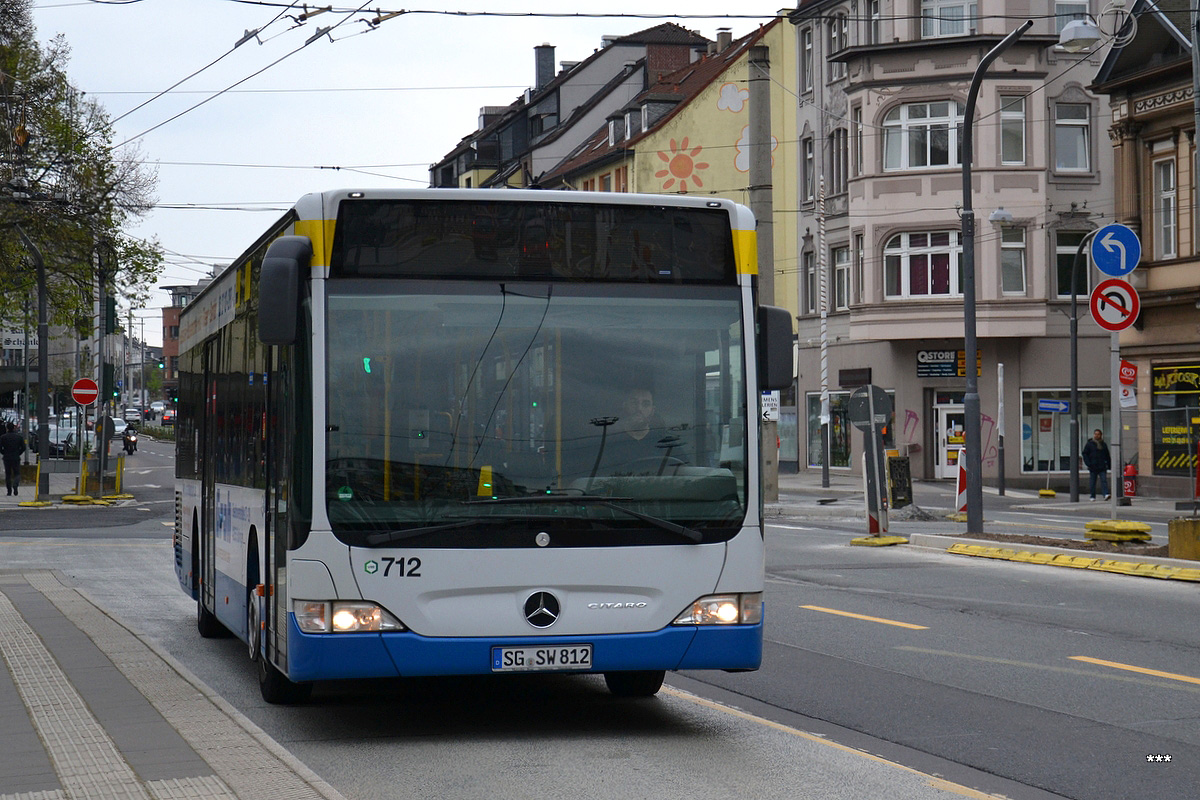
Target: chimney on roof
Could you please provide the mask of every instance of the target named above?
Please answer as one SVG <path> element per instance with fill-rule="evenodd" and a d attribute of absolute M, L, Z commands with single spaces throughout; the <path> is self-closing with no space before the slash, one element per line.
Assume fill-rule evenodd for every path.
<path fill-rule="evenodd" d="M 719 28 L 717 32 L 717 41 L 716 52 L 722 52 L 730 46 L 732 41 L 732 34 L 730 28 Z"/>
<path fill-rule="evenodd" d="M 540 89 L 553 80 L 555 76 L 555 47 L 547 42 L 535 47 L 535 89 Z"/>

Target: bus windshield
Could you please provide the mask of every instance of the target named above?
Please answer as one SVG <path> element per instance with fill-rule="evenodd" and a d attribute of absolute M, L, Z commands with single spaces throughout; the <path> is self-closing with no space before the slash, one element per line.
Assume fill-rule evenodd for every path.
<path fill-rule="evenodd" d="M 739 531 L 747 505 L 745 385 L 740 294 L 735 286 L 638 286 L 520 282 L 411 281 L 344 279 L 327 281 L 326 504 L 334 534 L 349 544 L 372 546 L 406 539 L 425 547 L 518 546 L 592 546 L 723 541 Z"/>

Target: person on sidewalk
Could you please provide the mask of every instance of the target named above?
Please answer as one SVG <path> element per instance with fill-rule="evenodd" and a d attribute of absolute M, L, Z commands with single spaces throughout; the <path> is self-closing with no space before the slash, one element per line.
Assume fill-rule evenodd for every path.
<path fill-rule="evenodd" d="M 1091 440 L 1087 442 L 1083 449 L 1082 458 L 1090 473 L 1090 499 L 1095 502 L 1098 483 L 1103 492 L 1105 500 L 1109 500 L 1111 496 L 1108 486 L 1108 478 L 1107 473 L 1111 466 L 1111 457 L 1107 443 L 1103 439 L 1103 435 L 1101 429 L 1096 429 Z"/>
<path fill-rule="evenodd" d="M 7 432 L 0 436 L 0 457 L 2 457 L 5 472 L 7 495 L 12 496 L 18 494 L 21 467 L 20 459 L 26 448 L 25 442 L 14 423 L 8 422 L 7 427 Z"/>

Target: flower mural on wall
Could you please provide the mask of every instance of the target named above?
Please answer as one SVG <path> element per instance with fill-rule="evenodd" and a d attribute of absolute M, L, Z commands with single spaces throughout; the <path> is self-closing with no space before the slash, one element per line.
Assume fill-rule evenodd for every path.
<path fill-rule="evenodd" d="M 696 188 L 701 188 L 705 185 L 698 171 L 709 169 L 710 164 L 696 160 L 703 149 L 702 145 L 689 148 L 689 139 L 685 137 L 678 144 L 674 138 L 670 139 L 670 152 L 659 150 L 657 155 L 668 166 L 655 172 L 655 178 L 666 179 L 662 184 L 663 190 L 669 190 L 675 187 L 677 183 L 679 192 L 687 192 L 689 180 Z"/>

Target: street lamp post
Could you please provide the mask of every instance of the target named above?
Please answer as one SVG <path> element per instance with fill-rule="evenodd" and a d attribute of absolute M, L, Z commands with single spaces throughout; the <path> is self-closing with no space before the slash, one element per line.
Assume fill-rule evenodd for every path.
<path fill-rule="evenodd" d="M 983 56 L 974 73 L 966 102 L 962 141 L 962 185 L 963 189 L 962 222 L 964 317 L 966 389 L 964 398 L 967 488 L 967 532 L 982 532 L 982 462 L 981 411 L 978 390 L 976 325 L 975 252 L 975 218 L 972 203 L 971 169 L 972 155 L 974 111 L 982 79 L 989 66 L 1033 25 L 1033 20 L 1026 20 Z"/>

